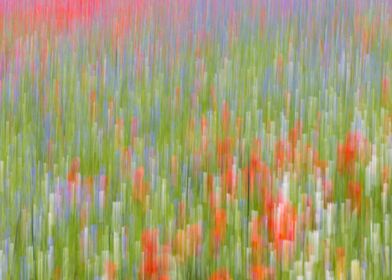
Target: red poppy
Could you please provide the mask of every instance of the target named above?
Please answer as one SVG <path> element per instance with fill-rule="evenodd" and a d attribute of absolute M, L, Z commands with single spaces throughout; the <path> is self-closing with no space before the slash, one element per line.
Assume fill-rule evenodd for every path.
<path fill-rule="evenodd" d="M 232 167 L 233 157 L 231 152 L 232 148 L 232 139 L 229 137 L 227 137 L 221 141 L 217 143 L 217 154 L 219 166 L 220 166 L 222 170 L 227 170 L 227 169 Z"/>
<path fill-rule="evenodd" d="M 367 155 L 367 151 L 368 143 L 366 139 L 365 139 L 360 132 L 351 133 L 353 132 L 347 134 L 346 138 L 344 143 L 338 146 L 338 167 L 340 171 L 348 172 L 352 172 L 354 169 L 354 165 L 357 159 L 365 159 Z"/>
<path fill-rule="evenodd" d="M 141 240 L 142 246 L 142 250 L 144 254 L 141 266 L 140 274 L 146 279 L 150 279 L 154 277 L 158 276 L 159 269 L 158 246 L 158 229 L 147 229 L 143 231 Z"/>
<path fill-rule="evenodd" d="M 295 209 L 291 204 L 287 202 L 282 201 L 275 204 L 274 212 L 270 211 L 267 216 L 268 225 L 268 229 L 270 237 L 274 242 L 278 257 L 281 256 L 282 250 L 283 241 L 294 241 L 297 221 L 297 217 Z"/>
<path fill-rule="evenodd" d="M 156 254 L 158 251 L 158 230 L 156 229 L 147 229 L 143 231 L 141 240 L 143 252 L 144 252 L 147 254 Z"/>
<path fill-rule="evenodd" d="M 226 229 L 226 221 L 227 223 L 226 216 L 226 211 L 223 209 L 216 209 L 214 215 L 214 225 L 212 230 L 213 244 L 214 249 L 217 250 L 221 244 L 221 243 L 225 237 Z"/>
<path fill-rule="evenodd" d="M 236 178 L 235 173 L 234 173 L 232 168 L 229 168 L 225 173 L 224 177 L 225 185 L 225 192 L 229 193 L 229 194 L 233 195 L 235 194 L 236 186 Z"/>
<path fill-rule="evenodd" d="M 352 181 L 351 180 L 348 184 L 349 199 L 350 198 L 352 202 L 352 208 L 353 210 L 356 209 L 359 211 L 361 210 L 361 199 L 362 189 L 360 183 Z"/>
<path fill-rule="evenodd" d="M 158 276 L 159 268 L 159 264 L 158 259 L 156 255 L 152 255 L 148 256 L 145 256 L 142 262 L 142 268 L 140 272 L 142 276 L 139 278 L 144 279 L 153 279 Z"/>
<path fill-rule="evenodd" d="M 68 188 L 69 192 L 73 192 L 75 188 L 80 184 L 78 176 L 80 166 L 80 162 L 79 158 L 74 158 L 71 164 L 70 170 L 69 170 L 67 179 L 68 183 Z"/>

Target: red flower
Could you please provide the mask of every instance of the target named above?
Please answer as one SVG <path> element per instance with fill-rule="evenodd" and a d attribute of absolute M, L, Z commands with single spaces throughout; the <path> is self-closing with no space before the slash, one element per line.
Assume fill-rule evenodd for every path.
<path fill-rule="evenodd" d="M 225 237 L 226 229 L 226 221 L 227 223 L 226 217 L 226 213 L 224 209 L 216 209 L 214 215 L 214 226 L 212 230 L 213 243 L 215 251 L 217 249 L 218 249 L 221 243 Z"/>
<path fill-rule="evenodd" d="M 159 263 L 157 257 L 158 256 L 152 255 L 150 256 L 145 256 L 142 262 L 142 268 L 141 272 L 143 276 L 143 277 L 140 278 L 147 279 L 153 279 L 153 277 L 157 277 L 159 270 Z"/>
<path fill-rule="evenodd" d="M 249 180 L 250 194 L 253 195 L 256 186 L 256 190 L 259 194 L 263 191 L 263 188 L 268 188 L 271 183 L 271 175 L 269 167 L 264 163 L 262 162 L 261 157 L 261 141 L 256 138 L 253 150 L 251 153 L 250 158 L 249 166 L 245 167 L 243 170 L 244 185 L 248 187 L 248 178 Z M 247 192 L 247 187 L 246 190 Z"/>
<path fill-rule="evenodd" d="M 290 161 L 292 160 L 291 147 L 290 143 L 288 141 L 280 140 L 275 145 L 275 153 L 276 165 L 278 168 L 282 168 L 285 165 L 286 161 Z"/>
<path fill-rule="evenodd" d="M 148 229 L 143 231 L 141 240 L 142 246 L 142 250 L 144 254 L 141 266 L 141 273 L 145 279 L 150 279 L 157 276 L 159 271 L 158 244 L 158 229 Z"/>
<path fill-rule="evenodd" d="M 282 202 L 273 205 L 275 206 L 274 212 L 271 211 L 267 212 L 268 226 L 269 234 L 273 241 L 278 255 L 279 256 L 281 255 L 283 247 L 283 241 L 294 241 L 295 237 L 295 232 L 297 221 L 297 217 L 295 209 L 292 205 L 287 202 Z"/>
<path fill-rule="evenodd" d="M 217 153 L 218 163 L 222 170 L 227 170 L 227 169 L 232 167 L 232 156 L 231 152 L 232 148 L 232 140 L 229 136 L 223 140 L 217 143 Z"/>
<path fill-rule="evenodd" d="M 225 173 L 224 179 L 225 181 L 226 192 L 230 194 L 234 195 L 236 190 L 236 180 L 235 175 L 232 168 L 229 168 Z"/>
<path fill-rule="evenodd" d="M 71 164 L 70 170 L 69 170 L 67 179 L 68 181 L 68 188 L 69 192 L 73 192 L 75 188 L 79 185 L 78 176 L 78 174 L 80 166 L 80 162 L 79 158 L 74 158 Z"/>
<path fill-rule="evenodd" d="M 156 254 L 158 251 L 158 230 L 156 229 L 147 229 L 143 231 L 142 236 L 141 243 L 142 241 L 142 248 L 145 253 L 150 254 Z"/>
<path fill-rule="evenodd" d="M 353 210 L 356 209 L 359 211 L 361 210 L 361 196 L 362 190 L 361 185 L 357 182 L 350 181 L 348 185 L 349 197 L 351 199 L 352 203 L 352 208 Z"/>
<path fill-rule="evenodd" d="M 346 138 L 344 143 L 338 146 L 338 167 L 340 171 L 351 172 L 353 171 L 355 162 L 358 159 L 364 159 L 364 156 L 366 156 L 366 151 L 368 144 L 367 140 L 364 138 L 360 132 L 351 133 L 347 134 Z"/>

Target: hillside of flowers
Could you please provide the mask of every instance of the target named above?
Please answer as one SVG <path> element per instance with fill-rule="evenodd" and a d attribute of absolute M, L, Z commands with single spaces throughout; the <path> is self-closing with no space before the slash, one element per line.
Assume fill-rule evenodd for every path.
<path fill-rule="evenodd" d="M 0 279 L 136 279 L 147 280 L 192 279 L 222 280 L 237 279 L 392 279 L 392 2 L 387 0 L 12 0 L 0 0 Z"/>

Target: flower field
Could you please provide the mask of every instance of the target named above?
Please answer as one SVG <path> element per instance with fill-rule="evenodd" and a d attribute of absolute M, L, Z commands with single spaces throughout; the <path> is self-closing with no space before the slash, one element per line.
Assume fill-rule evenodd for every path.
<path fill-rule="evenodd" d="M 392 1 L 385 0 L 0 0 L 0 214 L 0 279 L 199 279 L 216 280 L 239 279 L 392 279 L 392 24 Z"/>

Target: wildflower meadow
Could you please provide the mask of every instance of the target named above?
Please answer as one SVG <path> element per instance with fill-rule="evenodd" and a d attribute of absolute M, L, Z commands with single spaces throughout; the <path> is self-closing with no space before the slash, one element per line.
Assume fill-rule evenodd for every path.
<path fill-rule="evenodd" d="M 0 0 L 0 279 L 138 279 L 145 280 L 190 279 L 222 280 L 235 279 L 392 279 L 392 1 L 386 0 Z"/>

